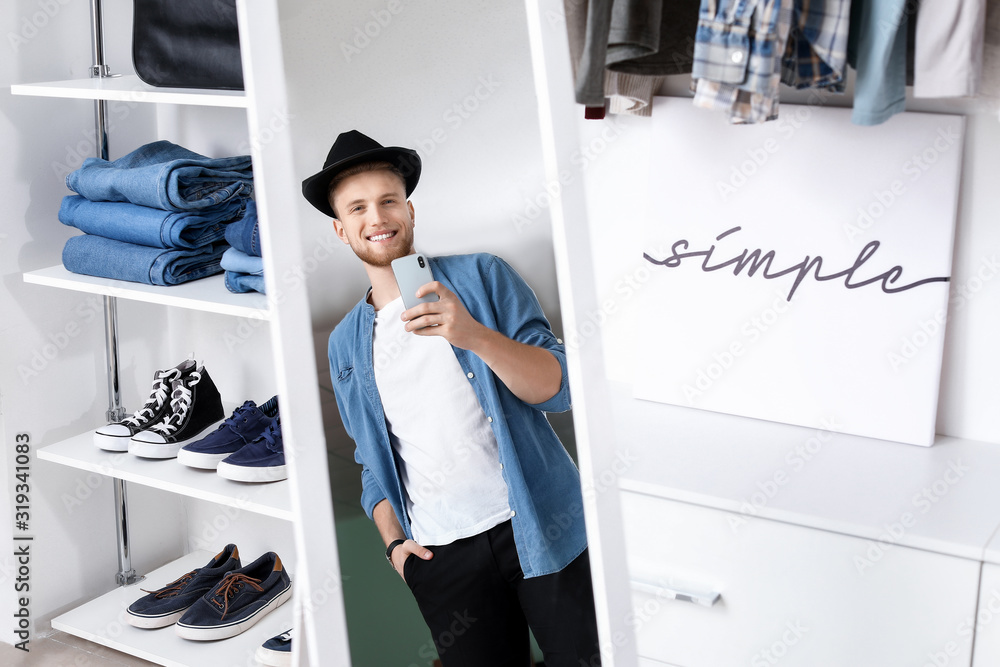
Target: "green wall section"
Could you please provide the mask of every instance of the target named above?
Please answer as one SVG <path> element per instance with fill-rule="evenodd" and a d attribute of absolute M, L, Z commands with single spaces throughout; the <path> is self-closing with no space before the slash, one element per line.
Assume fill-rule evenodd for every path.
<path fill-rule="evenodd" d="M 430 633 L 406 584 L 389 566 L 384 557 L 385 548 L 373 522 L 359 510 L 338 505 L 335 509 L 337 536 L 352 663 L 353 667 L 429 667 L 436 656 Z"/>

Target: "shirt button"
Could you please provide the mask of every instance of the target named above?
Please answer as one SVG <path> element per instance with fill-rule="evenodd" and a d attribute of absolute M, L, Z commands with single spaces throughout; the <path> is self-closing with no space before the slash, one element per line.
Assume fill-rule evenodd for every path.
<path fill-rule="evenodd" d="M 560 338 L 558 338 L 556 339 L 558 344 L 563 344 L 563 340 Z"/>
<path fill-rule="evenodd" d="M 733 62 L 738 64 L 742 62 L 744 58 L 743 52 L 739 51 L 732 53 L 731 58 Z"/>
<path fill-rule="evenodd" d="M 493 418 L 488 416 L 487 419 L 488 422 L 491 423 L 493 422 Z"/>
<path fill-rule="evenodd" d="M 474 373 L 470 371 L 470 372 L 467 373 L 467 377 L 471 379 L 474 378 Z"/>
<path fill-rule="evenodd" d="M 504 467 L 502 463 L 501 462 L 500 466 L 501 471 Z"/>
<path fill-rule="evenodd" d="M 510 513 L 511 518 L 512 517 L 516 516 L 516 512 L 512 510 Z"/>

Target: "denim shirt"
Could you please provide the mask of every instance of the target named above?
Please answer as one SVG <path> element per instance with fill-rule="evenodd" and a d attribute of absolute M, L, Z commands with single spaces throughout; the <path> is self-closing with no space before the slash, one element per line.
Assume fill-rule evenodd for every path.
<path fill-rule="evenodd" d="M 560 364 L 562 375 L 559 391 L 543 403 L 529 404 L 516 397 L 474 353 L 451 346 L 480 403 L 496 437 L 512 515 L 511 520 L 521 567 L 526 578 L 560 571 L 586 548 L 581 486 L 577 468 L 549 424 L 544 412 L 560 412 L 571 408 L 564 345 L 554 336 L 532 290 L 505 261 L 488 253 L 430 258 L 433 277 L 455 293 L 476 320 L 516 341 L 550 350 Z M 352 309 L 331 333 L 328 350 L 331 376 L 339 410 L 347 433 L 356 443 L 355 459 L 362 465 L 362 504 L 369 518 L 378 502 L 388 499 L 407 537 L 412 538 L 400 473 L 401 464 L 391 445 L 374 373 L 373 344 L 375 310 L 364 298 Z"/>

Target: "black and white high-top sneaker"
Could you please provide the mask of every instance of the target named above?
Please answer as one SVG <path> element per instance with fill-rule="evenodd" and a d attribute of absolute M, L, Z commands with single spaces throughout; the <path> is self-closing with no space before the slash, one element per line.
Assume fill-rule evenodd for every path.
<path fill-rule="evenodd" d="M 94 433 L 93 439 L 96 446 L 106 451 L 123 452 L 128 451 L 130 439 L 135 434 L 164 420 L 171 413 L 170 396 L 172 383 L 189 375 L 195 370 L 197 365 L 195 360 L 189 358 L 173 368 L 156 371 L 151 392 L 144 405 L 133 414 L 119 422 L 108 424 L 97 429 Z"/>
<path fill-rule="evenodd" d="M 136 456 L 161 459 L 176 457 L 179 450 L 186 444 L 196 439 L 204 432 L 217 426 L 225 417 L 220 394 L 206 370 L 202 365 L 186 377 L 174 381 L 171 388 L 170 413 L 163 420 L 132 436 L 129 443 L 128 451 Z"/>

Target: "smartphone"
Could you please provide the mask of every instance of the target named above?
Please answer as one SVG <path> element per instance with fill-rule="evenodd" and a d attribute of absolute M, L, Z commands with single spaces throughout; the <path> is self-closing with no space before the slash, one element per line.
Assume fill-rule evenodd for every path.
<path fill-rule="evenodd" d="M 434 280 L 428 258 L 420 253 L 416 253 L 392 260 L 391 266 L 402 297 L 404 309 L 409 309 L 423 302 L 436 302 L 439 298 L 437 294 L 432 293 L 418 299 L 415 294 L 420 287 Z"/>

